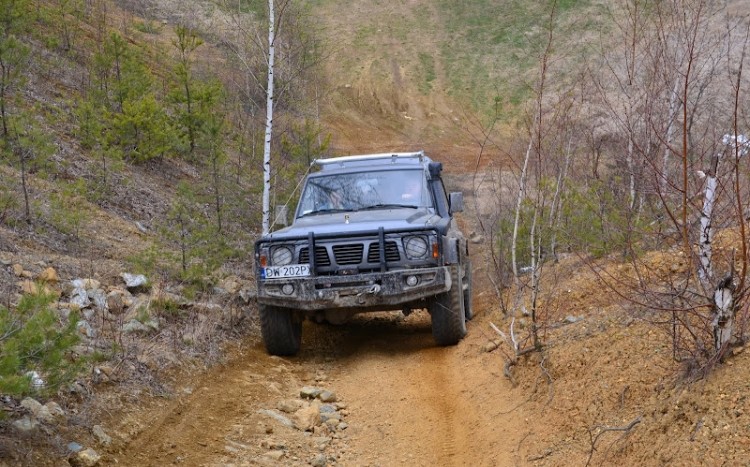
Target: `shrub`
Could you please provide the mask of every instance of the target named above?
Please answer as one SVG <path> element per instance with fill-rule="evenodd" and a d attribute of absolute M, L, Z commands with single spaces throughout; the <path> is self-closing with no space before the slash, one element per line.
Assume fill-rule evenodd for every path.
<path fill-rule="evenodd" d="M 16 396 L 21 396 L 33 393 L 52 394 L 60 387 L 74 378 L 81 363 L 72 361 L 68 355 L 69 351 L 79 340 L 76 332 L 77 314 L 71 313 L 67 325 L 61 326 L 54 311 L 49 306 L 54 299 L 53 294 L 42 294 L 23 296 L 15 311 L 0 305 L 0 393 Z M 30 372 L 37 372 L 44 381 L 43 387 L 34 387 Z"/>

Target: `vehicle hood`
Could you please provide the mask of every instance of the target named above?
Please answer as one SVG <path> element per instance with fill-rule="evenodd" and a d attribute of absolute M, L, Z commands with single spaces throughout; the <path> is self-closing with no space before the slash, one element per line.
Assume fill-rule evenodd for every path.
<path fill-rule="evenodd" d="M 293 237 L 306 237 L 311 230 L 317 236 L 323 236 L 327 234 L 339 234 L 355 235 L 376 232 L 381 226 L 387 231 L 412 230 L 420 230 L 428 228 L 434 228 L 439 229 L 442 218 L 428 209 L 400 208 L 396 209 L 387 209 L 363 211 L 344 212 L 306 216 L 298 219 L 290 226 L 267 235 L 265 239 L 281 239 Z"/>

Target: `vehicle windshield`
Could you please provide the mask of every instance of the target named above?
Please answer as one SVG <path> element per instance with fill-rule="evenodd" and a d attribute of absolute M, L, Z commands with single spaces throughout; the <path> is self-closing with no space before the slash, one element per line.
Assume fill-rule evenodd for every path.
<path fill-rule="evenodd" d="M 300 200 L 299 217 L 303 216 L 322 213 L 354 211 L 358 210 L 398 208 L 402 207 L 415 208 L 432 206 L 423 170 L 379 171 L 351 173 L 312 177 L 308 181 Z"/>

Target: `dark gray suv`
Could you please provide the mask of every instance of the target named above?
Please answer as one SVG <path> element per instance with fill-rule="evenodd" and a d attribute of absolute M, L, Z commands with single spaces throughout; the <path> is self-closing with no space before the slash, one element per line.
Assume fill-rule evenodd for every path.
<path fill-rule="evenodd" d="M 292 225 L 265 236 L 256 242 L 255 253 L 262 335 L 268 352 L 275 355 L 293 355 L 300 349 L 302 322 L 305 317 L 321 322 L 341 323 L 353 315 L 361 312 L 400 310 L 406 315 L 415 309 L 426 308 L 431 315 L 433 336 L 439 345 L 454 345 L 466 335 L 466 320 L 471 318 L 471 270 L 466 239 L 457 227 L 453 214 L 463 210 L 462 193 L 447 193 L 441 178 L 442 164 L 432 161 L 421 151 L 414 153 L 390 153 L 320 159 L 313 163 L 321 170 L 307 175 Z"/>

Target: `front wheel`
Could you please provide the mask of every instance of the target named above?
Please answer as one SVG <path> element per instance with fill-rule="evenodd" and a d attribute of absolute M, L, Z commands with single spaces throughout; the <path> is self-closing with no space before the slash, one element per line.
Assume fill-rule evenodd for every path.
<path fill-rule="evenodd" d="M 449 267 L 452 281 L 451 289 L 447 292 L 439 294 L 429 300 L 428 308 L 431 315 L 433 336 L 437 344 L 441 346 L 456 345 L 466 334 L 466 321 L 464 305 L 464 293 L 460 268 L 457 264 Z"/>
<path fill-rule="evenodd" d="M 259 309 L 261 325 L 261 332 L 267 352 L 272 355 L 283 356 L 289 356 L 294 355 L 299 351 L 301 343 L 302 320 L 298 315 L 291 310 L 284 308 L 266 305 L 260 305 Z"/>

